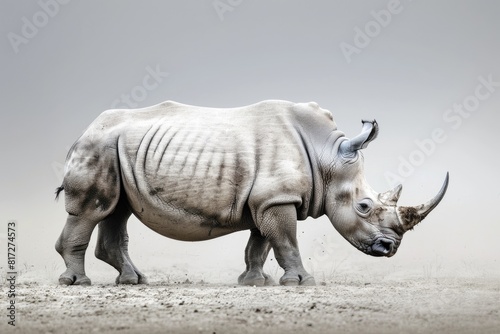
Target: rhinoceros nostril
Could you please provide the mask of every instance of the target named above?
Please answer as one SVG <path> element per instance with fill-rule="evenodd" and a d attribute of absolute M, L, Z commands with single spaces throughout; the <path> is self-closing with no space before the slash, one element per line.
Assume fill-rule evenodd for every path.
<path fill-rule="evenodd" d="M 380 245 L 381 243 L 382 248 L 386 250 L 386 253 L 388 253 L 392 252 L 394 245 L 394 243 L 392 241 L 388 240 L 380 240 Z"/>
<path fill-rule="evenodd" d="M 394 244 L 393 240 L 380 238 L 374 242 L 371 248 L 372 248 L 373 254 L 371 255 L 380 256 L 386 256 L 392 253 L 394 248 Z"/>

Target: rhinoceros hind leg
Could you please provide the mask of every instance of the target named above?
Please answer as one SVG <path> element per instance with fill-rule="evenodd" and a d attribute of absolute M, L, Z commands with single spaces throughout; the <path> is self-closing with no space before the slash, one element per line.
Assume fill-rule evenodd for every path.
<path fill-rule="evenodd" d="M 78 216 L 72 215 L 70 214 L 67 219 L 66 224 L 56 244 L 56 249 L 63 258 L 66 265 L 67 269 L 64 273 L 60 275 L 59 284 L 64 285 L 90 285 L 91 283 L 90 279 L 85 275 L 84 262 L 85 253 L 93 230 L 97 223 Z"/>
<path fill-rule="evenodd" d="M 285 271 L 284 275 L 280 279 L 280 285 L 315 285 L 314 279 L 303 267 L 296 237 L 296 223 L 297 225 L 296 209 L 294 205 L 280 205 L 271 207 L 264 211 L 258 224 L 260 230 L 263 235 L 267 236 L 274 251 L 274 254 L 279 264 Z"/>
<path fill-rule="evenodd" d="M 270 285 L 275 285 L 274 281 L 271 276 L 263 272 L 263 266 L 266 259 L 271 248 L 269 241 L 263 236 L 257 228 L 251 229 L 251 234 L 245 250 L 245 257 L 246 269 L 239 277 L 237 282 L 241 285 L 259 286 Z"/>
<path fill-rule="evenodd" d="M 120 273 L 116 280 L 116 284 L 147 284 L 147 279 L 135 266 L 131 260 L 128 253 L 128 244 L 127 221 L 131 214 L 131 212 L 124 200 L 120 199 L 114 212 L 98 224 L 98 238 L 95 253 L 97 258 L 111 265 Z"/>

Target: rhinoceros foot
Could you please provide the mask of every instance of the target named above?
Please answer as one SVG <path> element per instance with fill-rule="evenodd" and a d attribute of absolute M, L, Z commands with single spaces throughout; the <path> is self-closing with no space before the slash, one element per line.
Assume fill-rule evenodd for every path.
<path fill-rule="evenodd" d="M 137 272 L 133 272 L 127 273 L 123 273 L 118 276 L 115 281 L 116 284 L 129 284 L 133 285 L 140 284 L 148 284 L 147 279 L 143 273 Z"/>
<path fill-rule="evenodd" d="M 238 283 L 241 285 L 254 286 L 266 286 L 275 285 L 275 283 L 271 276 L 265 273 L 258 271 L 245 271 L 240 275 L 238 279 Z"/>
<path fill-rule="evenodd" d="M 72 271 L 68 269 L 64 273 L 60 275 L 59 280 L 59 284 L 62 285 L 80 285 L 89 286 L 91 285 L 91 281 L 86 275 L 82 274 L 76 274 L 72 272 Z"/>
<path fill-rule="evenodd" d="M 312 286 L 316 285 L 315 280 L 312 276 L 306 276 L 296 275 L 298 276 L 293 275 L 293 276 L 288 273 L 281 277 L 280 281 L 280 285 L 289 286 L 299 286 L 297 285 L 306 286 Z"/>

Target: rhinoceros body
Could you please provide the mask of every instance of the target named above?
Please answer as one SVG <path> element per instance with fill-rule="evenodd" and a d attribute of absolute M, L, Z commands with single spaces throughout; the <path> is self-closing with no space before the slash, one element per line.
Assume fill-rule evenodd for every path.
<path fill-rule="evenodd" d="M 126 223 L 131 213 L 147 226 L 160 234 L 174 239 L 191 241 L 206 240 L 249 228 L 252 232 L 245 256 L 247 268 L 238 281 L 243 284 L 268 284 L 272 279 L 261 270 L 271 246 L 285 274 L 279 281 L 283 284 L 314 284 L 314 279 L 303 269 L 295 236 L 295 221 L 327 214 L 341 234 L 359 249 L 372 255 L 393 255 L 406 228 L 400 221 L 415 224 L 428 214 L 429 208 L 404 207 L 397 210 L 395 204 L 401 188 L 377 196 L 363 184 L 361 159 L 357 152 L 375 138 L 378 131 L 376 122 L 364 122 L 363 134 L 350 141 L 338 130 L 331 113 L 314 103 L 295 103 L 284 101 L 266 101 L 240 108 L 220 109 L 190 106 L 168 101 L 151 107 L 133 110 L 112 110 L 102 113 L 89 127 L 73 146 L 67 157 L 63 184 L 57 191 L 64 189 L 68 221 L 55 247 L 65 259 L 67 270 L 60 277 L 61 284 L 89 284 L 90 280 L 84 275 L 83 258 L 92 230 L 99 223 L 99 233 L 96 255 L 119 270 L 118 283 L 142 283 L 146 280 L 128 257 Z M 379 220 L 378 230 L 358 222 L 367 218 L 357 206 L 374 196 L 380 202 L 377 216 Z M 370 242 L 358 241 L 356 235 L 365 232 L 373 238 Z M 353 217 L 338 216 L 344 206 L 350 210 Z M 443 188 L 439 199 L 430 206 L 435 206 L 444 193 Z M 352 226 L 345 227 L 346 218 Z"/>

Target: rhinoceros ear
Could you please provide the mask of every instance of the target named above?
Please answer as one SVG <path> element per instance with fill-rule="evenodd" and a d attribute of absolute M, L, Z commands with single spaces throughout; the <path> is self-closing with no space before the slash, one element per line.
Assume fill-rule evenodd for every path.
<path fill-rule="evenodd" d="M 376 120 L 370 121 L 366 120 L 362 120 L 363 127 L 361 133 L 357 136 L 352 139 L 343 141 L 340 145 L 339 150 L 341 154 L 348 157 L 354 155 L 357 150 L 366 148 L 370 142 L 376 138 L 378 134 L 379 129 Z"/>

